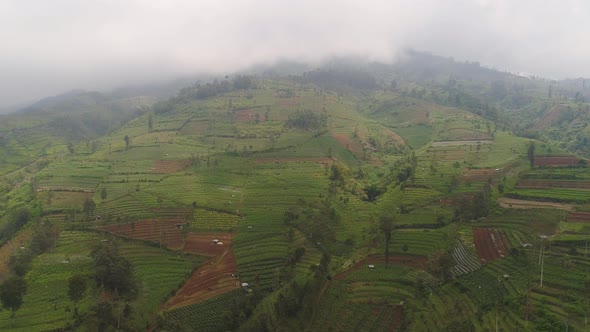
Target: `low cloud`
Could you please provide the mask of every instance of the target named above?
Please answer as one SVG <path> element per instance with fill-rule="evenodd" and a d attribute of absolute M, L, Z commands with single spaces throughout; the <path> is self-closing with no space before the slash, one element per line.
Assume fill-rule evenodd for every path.
<path fill-rule="evenodd" d="M 166 79 L 202 72 L 227 73 L 261 63 L 271 63 L 279 59 L 318 61 L 332 56 L 353 55 L 383 61 L 392 61 L 403 49 L 412 48 L 464 60 L 472 60 L 504 70 L 519 71 L 555 78 L 590 76 L 590 45 L 585 42 L 590 25 L 586 24 L 590 11 L 590 3 L 583 1 L 548 1 L 540 5 L 538 1 L 476 1 L 460 0 L 442 1 L 430 0 L 398 1 L 285 1 L 260 0 L 212 1 L 99 0 L 93 1 L 61 0 L 46 1 L 8 0 L 0 3 L 0 102 L 2 106 L 27 101 L 75 88 L 103 89 L 126 84 Z"/>

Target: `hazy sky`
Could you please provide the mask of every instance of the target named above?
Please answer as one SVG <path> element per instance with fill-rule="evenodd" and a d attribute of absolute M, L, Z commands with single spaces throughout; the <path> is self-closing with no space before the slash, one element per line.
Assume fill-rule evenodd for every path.
<path fill-rule="evenodd" d="M 357 55 L 390 62 L 403 50 L 409 48 L 462 59 L 474 60 L 501 69 L 526 72 L 554 78 L 590 76 L 590 0 L 561 0 L 557 1 L 529 0 L 411 0 L 405 1 L 287 0 L 178 0 L 0 0 L 0 107 L 30 100 L 76 88 L 101 89 L 132 83 L 171 78 L 202 71 L 227 73 L 256 63 L 269 62 L 282 58 L 314 61 L 335 55 Z"/>

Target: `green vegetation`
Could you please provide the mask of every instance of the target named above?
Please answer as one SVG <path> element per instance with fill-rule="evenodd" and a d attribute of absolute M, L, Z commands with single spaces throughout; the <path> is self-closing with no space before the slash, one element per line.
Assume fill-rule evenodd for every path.
<path fill-rule="evenodd" d="M 590 265 L 586 244 L 590 236 L 590 170 L 580 157 L 587 156 L 587 130 L 578 127 L 586 120 L 584 99 L 558 100 L 546 97 L 546 83 L 425 55 L 409 57 L 408 66 L 343 68 L 338 66 L 289 77 L 238 76 L 198 83 L 183 89 L 171 99 L 140 98 L 132 109 L 130 99 L 79 93 L 42 102 L 26 113 L 3 116 L 0 122 L 0 268 L 1 330 L 274 330 L 368 330 L 555 331 L 566 325 L 582 331 L 589 309 L 587 288 Z M 564 96 L 576 94 L 568 84 L 558 89 Z M 416 71 L 426 61 L 437 63 L 428 71 Z"/>

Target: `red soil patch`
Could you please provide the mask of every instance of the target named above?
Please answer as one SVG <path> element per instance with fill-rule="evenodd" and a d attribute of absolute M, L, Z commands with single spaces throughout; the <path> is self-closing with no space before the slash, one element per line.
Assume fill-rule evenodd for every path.
<path fill-rule="evenodd" d="M 255 159 L 255 164 L 287 163 L 310 162 L 314 163 L 327 164 L 331 164 L 333 161 L 333 159 L 326 157 L 289 157 L 285 158 L 259 158 Z"/>
<path fill-rule="evenodd" d="M 256 111 L 249 109 L 244 109 L 246 110 L 242 110 L 236 111 L 234 116 L 236 121 L 239 122 L 248 122 L 255 121 L 256 119 L 256 115 L 258 115 L 258 120 L 261 121 L 265 121 L 264 114 L 263 112 Z"/>
<path fill-rule="evenodd" d="M 590 189 L 590 181 L 575 181 L 553 180 L 549 180 L 527 179 L 523 179 L 518 182 L 517 188 L 532 189 L 541 189 L 562 188 L 585 189 Z"/>
<path fill-rule="evenodd" d="M 351 137 L 345 134 L 337 134 L 335 133 L 331 135 L 335 139 L 344 147 L 351 152 L 359 157 L 362 153 L 362 146 L 351 138 Z"/>
<path fill-rule="evenodd" d="M 590 223 L 590 213 L 580 212 L 572 212 L 567 216 L 566 220 L 569 222 L 589 223 Z"/>
<path fill-rule="evenodd" d="M 393 313 L 391 322 L 388 328 L 388 332 L 393 332 L 398 331 L 403 321 L 403 313 L 404 313 L 402 305 L 396 305 Z"/>
<path fill-rule="evenodd" d="M 386 134 L 391 138 L 399 144 L 404 145 L 405 145 L 405 142 L 403 138 L 393 131 L 389 129 L 386 129 Z"/>
<path fill-rule="evenodd" d="M 8 265 L 10 260 L 10 257 L 14 255 L 19 251 L 21 246 L 27 245 L 32 235 L 32 227 L 20 232 L 20 233 L 0 247 L 0 281 L 9 276 L 9 269 Z"/>
<path fill-rule="evenodd" d="M 367 265 L 376 265 L 385 266 L 385 257 L 386 256 L 382 255 L 373 254 L 368 256 L 362 260 L 354 264 L 346 270 L 332 277 L 335 280 L 343 280 L 349 275 L 359 270 L 367 267 Z M 427 259 L 429 259 L 425 256 L 401 255 L 389 255 L 389 264 L 410 266 L 419 269 L 423 269 L 426 267 Z"/>
<path fill-rule="evenodd" d="M 491 178 L 493 180 L 505 173 L 503 169 L 466 169 L 462 177 L 462 181 L 478 182 L 482 182 L 487 181 Z"/>
<path fill-rule="evenodd" d="M 185 283 L 175 296 L 171 298 L 165 306 L 169 308 L 181 307 L 215 297 L 241 287 L 240 281 L 231 275 L 237 273 L 237 264 L 234 256 L 232 250 L 228 250 L 220 256 L 211 259 L 198 268 Z"/>
<path fill-rule="evenodd" d="M 556 105 L 552 110 L 545 114 L 543 118 L 538 122 L 537 123 L 534 128 L 537 130 L 541 130 L 546 128 L 552 125 L 557 119 L 560 113 L 564 108 L 563 105 Z"/>
<path fill-rule="evenodd" d="M 486 263 L 504 257 L 508 254 L 508 243 L 503 233 L 497 229 L 487 228 L 473 228 L 473 234 L 475 247 L 481 263 Z"/>
<path fill-rule="evenodd" d="M 535 166 L 572 166 L 579 165 L 581 159 L 577 157 L 573 156 L 535 156 Z"/>
<path fill-rule="evenodd" d="M 231 243 L 232 235 L 228 233 L 189 233 L 187 236 L 185 245 L 183 251 L 190 253 L 207 256 L 215 256 L 223 254 L 227 249 L 231 247 Z M 219 240 L 222 244 L 217 244 L 212 241 L 215 240 Z"/>
<path fill-rule="evenodd" d="M 155 160 L 150 171 L 152 173 L 173 173 L 181 171 L 191 164 L 189 160 Z"/>
<path fill-rule="evenodd" d="M 149 219 L 128 223 L 101 227 L 98 229 L 105 231 L 121 236 L 135 239 L 144 240 L 160 243 L 171 249 L 179 249 L 183 246 L 182 231 L 182 227 L 185 222 L 183 219 Z"/>

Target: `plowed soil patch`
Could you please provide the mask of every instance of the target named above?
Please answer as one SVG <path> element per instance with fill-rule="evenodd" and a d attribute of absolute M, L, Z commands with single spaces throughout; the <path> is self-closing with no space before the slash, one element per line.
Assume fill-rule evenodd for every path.
<path fill-rule="evenodd" d="M 503 174 L 502 170 L 498 169 L 499 170 L 493 169 L 466 169 L 462 177 L 463 181 L 477 182 L 481 182 L 486 181 L 489 179 L 495 179 Z"/>
<path fill-rule="evenodd" d="M 173 173 L 181 171 L 191 164 L 189 160 L 155 160 L 151 169 L 151 173 L 160 173 L 164 174 L 169 173 Z"/>
<path fill-rule="evenodd" d="M 403 306 L 399 305 L 396 305 L 393 313 L 391 322 L 388 328 L 388 332 L 392 332 L 396 331 L 400 328 L 403 321 Z"/>
<path fill-rule="evenodd" d="M 262 112 L 249 109 L 245 109 L 247 110 L 242 110 L 236 111 L 234 116 L 236 121 L 239 122 L 245 122 L 256 121 L 256 117 L 258 116 L 258 121 L 264 121 L 264 113 Z"/>
<path fill-rule="evenodd" d="M 187 236 L 185 245 L 182 251 L 207 256 L 215 256 L 223 254 L 227 249 L 231 247 L 231 234 L 227 233 L 189 233 Z M 223 244 L 219 244 L 212 240 L 217 240 Z"/>
<path fill-rule="evenodd" d="M 176 307 L 180 307 L 206 300 L 223 294 L 241 287 L 240 281 L 231 275 L 237 273 L 237 266 L 235 258 L 231 250 L 227 250 L 222 256 L 216 257 L 209 260 L 197 269 L 185 283 L 175 296 L 171 298 L 165 306 L 168 309 Z"/>
<path fill-rule="evenodd" d="M 497 200 L 501 207 L 506 208 L 524 209 L 543 208 L 552 208 L 570 211 L 573 210 L 573 205 L 560 203 L 522 200 L 502 197 Z"/>
<path fill-rule="evenodd" d="M 404 145 L 405 145 L 405 142 L 403 138 L 393 131 L 389 129 L 386 129 L 386 134 L 391 138 L 399 144 Z"/>
<path fill-rule="evenodd" d="M 326 157 L 290 157 L 288 158 L 258 158 L 254 160 L 256 164 L 289 163 L 309 162 L 313 163 L 330 164 L 333 162 L 333 159 Z"/>
<path fill-rule="evenodd" d="M 160 243 L 171 249 L 180 249 L 183 243 L 182 236 L 183 219 L 149 219 L 128 223 L 101 227 L 98 229 L 105 231 L 121 236 L 135 239 L 144 240 Z"/>
<path fill-rule="evenodd" d="M 476 249 L 478 257 L 483 265 L 484 264 L 508 255 L 508 242 L 503 233 L 497 229 L 489 228 L 473 228 L 473 239 Z"/>
<path fill-rule="evenodd" d="M 9 269 L 8 265 L 11 256 L 15 255 L 19 250 L 20 252 L 20 247 L 26 245 L 30 239 L 32 235 L 32 228 L 29 228 L 23 231 L 22 231 L 16 236 L 10 240 L 0 247 L 0 281 L 9 276 Z"/>
<path fill-rule="evenodd" d="M 362 146 L 358 143 L 354 141 L 351 137 L 345 134 L 332 134 L 332 137 L 338 141 L 342 146 L 356 155 L 359 156 L 362 154 Z"/>
<path fill-rule="evenodd" d="M 563 109 L 563 105 L 556 105 L 552 110 L 545 114 L 545 116 L 538 122 L 537 123 L 534 128 L 538 130 L 541 130 L 552 125 L 557 119 L 560 113 Z"/>
<path fill-rule="evenodd" d="M 569 222 L 589 223 L 590 223 L 590 213 L 580 212 L 573 212 L 569 213 L 566 220 Z"/>
<path fill-rule="evenodd" d="M 370 265 L 376 265 L 376 268 L 385 268 L 385 255 L 370 255 L 362 260 L 354 264 L 350 268 L 332 277 L 336 280 L 343 280 L 349 275 Z M 427 257 L 425 256 L 399 255 L 389 255 L 389 264 L 396 265 L 402 265 L 409 266 L 420 269 L 424 269 L 426 267 Z"/>
<path fill-rule="evenodd" d="M 581 159 L 577 157 L 573 156 L 535 156 L 535 166 L 572 166 L 579 165 Z"/>

